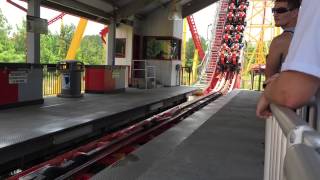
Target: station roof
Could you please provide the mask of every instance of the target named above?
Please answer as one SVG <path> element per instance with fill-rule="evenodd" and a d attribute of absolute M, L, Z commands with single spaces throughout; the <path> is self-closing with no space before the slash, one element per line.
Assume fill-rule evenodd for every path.
<path fill-rule="evenodd" d="M 80 16 L 91 20 L 106 24 L 110 23 L 110 19 L 117 17 L 117 19 L 127 19 L 128 17 L 135 16 L 142 18 L 158 8 L 169 6 L 173 0 L 42 0 L 41 2 L 43 6 L 65 12 L 69 14 Z M 185 17 L 192 14 L 197 11 L 210 5 L 219 0 L 175 0 L 182 8 L 182 16 Z"/>

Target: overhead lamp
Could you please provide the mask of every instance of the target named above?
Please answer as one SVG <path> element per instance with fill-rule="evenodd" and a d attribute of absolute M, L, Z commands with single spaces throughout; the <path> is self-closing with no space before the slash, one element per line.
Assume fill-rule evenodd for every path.
<path fill-rule="evenodd" d="M 182 20 L 183 18 L 182 19 L 182 14 L 181 9 L 182 9 L 180 4 L 176 2 L 178 1 L 176 0 L 171 0 L 168 14 L 168 19 L 171 20 Z"/>

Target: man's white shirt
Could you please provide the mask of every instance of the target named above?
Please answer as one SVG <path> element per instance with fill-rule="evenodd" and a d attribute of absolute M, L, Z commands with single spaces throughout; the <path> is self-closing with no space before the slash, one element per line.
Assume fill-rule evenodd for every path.
<path fill-rule="evenodd" d="M 301 72 L 320 78 L 320 17 L 319 0 L 303 0 L 299 13 L 298 20 L 294 35 L 290 45 L 289 51 L 285 61 L 282 66 L 282 71 L 287 71 L 289 70 Z"/>

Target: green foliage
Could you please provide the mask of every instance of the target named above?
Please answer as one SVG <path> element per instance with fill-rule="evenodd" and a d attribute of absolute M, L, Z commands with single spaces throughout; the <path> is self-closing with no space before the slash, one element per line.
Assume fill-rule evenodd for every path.
<path fill-rule="evenodd" d="M 189 68 L 188 64 L 190 63 L 189 61 L 191 61 L 191 63 L 192 65 L 192 62 L 194 54 L 195 48 L 192 38 L 189 38 L 186 44 L 186 53 L 187 65 Z"/>
<path fill-rule="evenodd" d="M 26 22 L 24 19 L 21 26 L 16 26 L 16 30 L 13 34 L 12 40 L 14 41 L 14 48 L 17 53 L 19 53 L 19 54 L 21 58 L 19 59 L 25 61 L 26 59 L 26 26 Z"/>
<path fill-rule="evenodd" d="M 9 63 L 21 63 L 26 62 L 26 20 L 22 21 L 19 25 L 16 26 L 14 30 L 10 27 L 6 19 L 0 9 L 0 62 Z M 75 25 L 62 25 L 61 28 L 60 33 L 55 32 L 55 33 L 50 32 L 46 35 L 41 35 L 40 42 L 40 60 L 42 64 L 54 64 L 64 59 L 65 59 L 70 44 L 75 30 Z M 76 59 L 82 61 L 86 64 L 104 64 L 106 53 L 104 49 L 99 35 L 94 35 L 92 36 L 85 36 L 82 41 L 76 57 Z"/>
<path fill-rule="evenodd" d="M 0 42 L 5 43 L 6 41 L 7 39 L 8 41 L 8 36 L 11 28 L 8 24 L 7 20 L 2 13 L 0 9 Z"/>
<path fill-rule="evenodd" d="M 0 62 L 22 62 L 23 60 L 23 54 L 22 54 L 17 51 L 16 51 L 15 47 L 17 43 L 13 40 L 15 39 L 9 36 L 12 30 L 12 29 L 9 25 L 6 18 L 5 18 L 0 9 Z"/>
<path fill-rule="evenodd" d="M 187 42 L 186 49 L 186 60 L 187 58 L 186 65 L 188 67 L 192 67 L 192 65 L 195 49 L 194 43 L 192 38 L 189 38 Z M 202 37 L 199 38 L 201 38 L 201 42 L 202 46 L 204 52 L 206 52 L 207 48 L 206 40 Z"/>
<path fill-rule="evenodd" d="M 84 63 L 87 64 L 105 64 L 106 54 L 106 50 L 104 50 L 100 36 L 96 35 L 91 35 L 89 36 L 85 36 L 82 40 L 80 49 L 77 54 L 76 59 L 83 60 Z"/>
<path fill-rule="evenodd" d="M 72 39 L 73 34 L 75 30 L 75 26 L 73 25 L 65 25 L 61 27 L 61 31 L 60 34 L 54 33 L 49 32 L 47 35 L 41 35 L 41 43 L 40 41 L 41 47 L 41 52 L 40 50 L 41 56 L 41 63 L 44 64 L 54 64 L 60 61 L 65 59 L 68 49 Z"/>

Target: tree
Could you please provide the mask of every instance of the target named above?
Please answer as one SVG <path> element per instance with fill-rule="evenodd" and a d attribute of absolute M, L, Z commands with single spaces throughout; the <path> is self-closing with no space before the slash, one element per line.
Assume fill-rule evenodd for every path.
<path fill-rule="evenodd" d="M 49 31 L 47 35 L 41 35 L 41 63 L 46 64 L 54 64 L 60 61 L 65 59 L 70 44 L 75 30 L 75 26 L 73 25 L 62 25 L 61 28 L 60 34 L 56 33 L 57 32 L 53 33 Z"/>
<path fill-rule="evenodd" d="M 67 50 L 68 52 L 73 36 L 73 35 L 75 31 L 75 27 L 72 23 L 72 25 L 63 25 L 61 28 L 59 44 L 59 52 L 58 52 L 60 60 L 65 59 L 65 58 L 67 54 Z"/>
<path fill-rule="evenodd" d="M 0 62 L 18 62 L 23 61 L 24 58 L 16 51 L 14 45 L 15 47 L 14 40 L 11 38 L 9 38 L 12 28 L 9 25 L 6 18 L 5 18 L 0 9 Z"/>
<path fill-rule="evenodd" d="M 41 52 L 40 50 L 41 56 L 41 63 L 44 64 L 54 64 L 61 60 L 62 60 L 60 55 L 59 52 L 59 35 L 55 34 L 53 34 L 50 32 L 46 35 L 41 35 L 41 42 L 40 40 L 41 48 Z"/>
<path fill-rule="evenodd" d="M 81 42 L 80 49 L 77 54 L 76 59 L 77 59 L 85 63 L 86 64 L 95 65 L 104 64 L 105 58 L 106 58 L 106 54 L 101 40 L 100 36 L 96 35 L 88 35 L 84 37 Z"/>
<path fill-rule="evenodd" d="M 16 53 L 18 56 L 18 62 L 26 62 L 26 20 L 23 20 L 21 26 L 17 25 L 16 26 L 16 30 L 15 30 L 11 39 L 13 41 L 14 45 L 14 49 Z"/>
<path fill-rule="evenodd" d="M 189 38 L 186 44 L 186 58 L 187 62 L 193 59 L 195 48 L 194 43 L 192 38 Z"/>
<path fill-rule="evenodd" d="M 189 38 L 187 42 L 186 49 L 186 66 L 188 67 L 192 67 L 192 65 L 195 49 L 194 43 L 192 38 Z M 207 48 L 206 40 L 202 37 L 200 37 L 203 51 L 206 52 Z"/>
<path fill-rule="evenodd" d="M 19 24 L 13 32 L 12 29 L 9 25 L 6 19 L 0 9 L 0 62 L 17 62 L 21 63 L 26 62 L 26 21 L 24 20 Z M 60 61 L 65 59 L 68 50 L 74 34 L 75 30 L 75 25 L 62 25 L 61 28 L 60 33 L 53 33 L 49 31 L 47 35 L 41 35 L 40 42 L 40 62 L 43 64 L 54 64 Z M 83 61 L 86 64 L 104 64 L 106 53 L 100 38 L 97 34 L 92 36 L 85 36 L 82 41 L 76 57 L 76 59 Z"/>
<path fill-rule="evenodd" d="M 2 13 L 1 9 L 0 12 L 0 42 L 2 43 L 6 43 L 8 39 L 8 36 L 11 28 L 8 24 L 7 20 Z M 4 48 L 3 46 L 2 48 Z"/>

